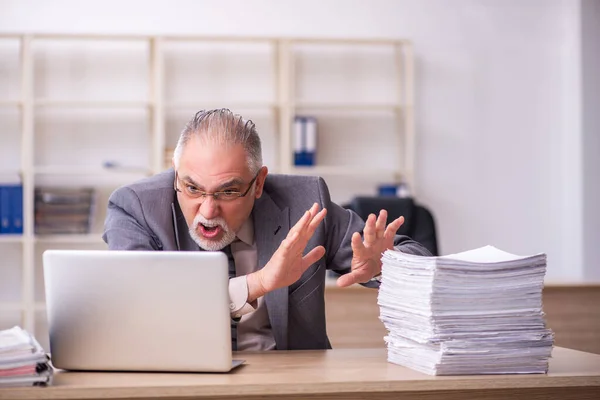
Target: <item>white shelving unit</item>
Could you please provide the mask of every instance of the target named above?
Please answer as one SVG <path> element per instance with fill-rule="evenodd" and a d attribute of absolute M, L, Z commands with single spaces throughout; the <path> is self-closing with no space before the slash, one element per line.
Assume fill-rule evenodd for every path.
<path fill-rule="evenodd" d="M 0 64 L 0 82 L 7 75 L 8 97 L 0 99 L 0 146 L 17 146 L 18 162 L 7 166 L 0 164 L 0 172 L 20 172 L 23 184 L 24 235 L 0 235 L 0 289 L 11 295 L 0 295 L 0 329 L 16 323 L 44 338 L 40 327 L 45 327 L 40 253 L 49 248 L 102 248 L 101 231 L 107 197 L 115 187 L 165 169 L 165 154 L 172 149 L 185 122 L 199 109 L 226 107 L 255 121 L 263 141 L 265 162 L 272 172 L 324 176 L 330 185 L 333 199 L 340 202 L 348 198 L 336 191 L 356 191 L 351 182 L 369 186 L 367 192 L 373 193 L 376 183 L 404 180 L 414 189 L 413 58 L 411 44 L 403 40 L 365 40 L 268 38 L 71 35 L 28 34 L 24 35 L 0 35 L 0 57 L 15 67 L 5 74 Z M 38 236 L 34 234 L 34 188 L 39 185 L 88 185 L 104 188 L 97 205 L 99 221 L 91 234 Z M 315 115 L 320 125 L 316 167 L 294 167 L 292 130 L 294 115 Z M 3 109 L 19 112 L 19 132 L 3 132 Z M 102 169 L 101 161 L 108 155 L 119 158 L 119 168 Z M 124 128 L 112 130 L 110 123 L 121 123 Z M 382 147 L 373 146 L 383 140 Z"/>

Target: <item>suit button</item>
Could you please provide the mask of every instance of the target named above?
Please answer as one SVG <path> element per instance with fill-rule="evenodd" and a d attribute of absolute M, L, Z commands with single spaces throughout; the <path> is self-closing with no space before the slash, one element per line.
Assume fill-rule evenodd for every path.
<path fill-rule="evenodd" d="M 236 307 L 234 303 L 230 303 L 230 310 L 233 310 L 231 311 L 235 310 Z"/>

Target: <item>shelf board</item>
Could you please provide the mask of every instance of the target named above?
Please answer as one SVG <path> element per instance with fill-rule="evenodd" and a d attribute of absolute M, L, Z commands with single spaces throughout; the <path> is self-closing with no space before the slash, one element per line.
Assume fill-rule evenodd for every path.
<path fill-rule="evenodd" d="M 145 108 L 150 106 L 150 102 L 146 101 L 122 101 L 114 100 L 116 101 L 102 100 L 64 100 L 42 99 L 38 99 L 34 101 L 34 106 L 41 107 L 52 107 L 75 108 Z"/>
<path fill-rule="evenodd" d="M 24 35 L 21 34 L 15 33 L 1 33 L 0 35 L 0 39 L 3 40 L 9 40 L 22 39 L 20 38 Z"/>
<path fill-rule="evenodd" d="M 408 44 L 411 42 L 407 40 L 388 38 L 371 38 L 373 39 L 365 38 L 301 38 L 303 37 L 295 38 L 293 37 L 289 39 L 292 44 L 315 44 L 330 45 L 334 44 L 341 45 L 370 45 L 368 46 L 376 45 L 391 45 Z"/>
<path fill-rule="evenodd" d="M 402 105 L 391 103 L 339 103 L 331 102 L 333 103 L 319 102 L 298 102 L 294 104 L 296 110 L 315 110 L 338 111 L 382 111 L 395 112 L 402 109 Z"/>
<path fill-rule="evenodd" d="M 33 167 L 35 185 L 44 186 L 58 185 L 65 186 L 78 186 L 112 188 L 137 181 L 147 177 L 152 174 L 151 170 L 147 168 L 108 168 L 96 167 L 74 166 L 45 166 L 41 167 Z"/>
<path fill-rule="evenodd" d="M 0 244 L 7 243 L 20 243 L 24 241 L 24 236 L 21 234 L 0 234 Z"/>
<path fill-rule="evenodd" d="M 0 171 L 0 175 L 7 176 L 16 176 L 20 174 L 21 172 L 20 168 L 18 167 L 13 169 L 5 168 L 1 168 Z"/>
<path fill-rule="evenodd" d="M 388 176 L 396 174 L 401 174 L 401 171 L 387 168 L 365 168 L 357 166 L 308 166 L 304 167 L 300 166 L 296 166 L 288 169 L 289 173 L 301 175 L 324 175 L 347 176 L 363 176 L 367 175 L 380 176 Z"/>
<path fill-rule="evenodd" d="M 21 311 L 23 307 L 21 303 L 15 302 L 0 302 L 0 311 L 6 312 L 7 311 Z"/>
<path fill-rule="evenodd" d="M 0 100 L 0 107 L 18 107 L 22 105 L 21 101 L 13 100 Z"/>
<path fill-rule="evenodd" d="M 164 107 L 168 110 L 177 109 L 211 109 L 219 107 L 229 108 L 234 111 L 242 109 L 247 110 L 258 110 L 273 109 L 278 107 L 277 103 L 265 102 L 242 102 L 242 103 L 227 101 L 204 101 L 200 100 L 198 101 L 180 101 L 166 102 Z"/>
<path fill-rule="evenodd" d="M 106 34 L 80 33 L 76 34 L 64 33 L 36 33 L 32 35 L 34 39 L 53 40 L 88 40 L 109 41 L 113 40 L 132 41 L 145 41 L 157 37 L 167 41 L 234 42 L 264 42 L 269 43 L 276 42 L 278 39 L 268 36 L 246 36 L 226 35 L 222 36 L 206 35 L 164 35 L 158 36 L 154 35 L 132 34 Z M 335 38 L 287 37 L 286 40 L 293 44 L 344 44 L 367 45 L 389 45 L 410 44 L 410 40 L 402 39 L 381 37 L 365 38 Z M 21 33 L 14 33 L 8 32 L 0 34 L 0 39 L 8 40 L 21 39 L 24 35 Z"/>
<path fill-rule="evenodd" d="M 166 42 L 187 42 L 191 41 L 196 42 L 201 42 L 240 43 L 253 43 L 276 44 L 278 40 L 271 37 L 266 37 L 238 36 L 208 36 L 192 35 L 194 36 L 186 35 L 164 35 L 160 37 Z"/>
<path fill-rule="evenodd" d="M 111 168 L 71 166 L 45 166 L 41 167 L 35 167 L 33 172 L 37 175 L 56 175 L 79 176 L 104 176 L 109 177 L 113 176 L 136 175 L 142 175 L 146 176 L 151 173 L 149 169 L 133 167 L 119 167 Z"/>
<path fill-rule="evenodd" d="M 101 233 L 94 233 L 90 234 L 68 234 L 46 235 L 36 235 L 35 238 L 36 243 L 56 243 L 79 244 L 104 244 Z"/>

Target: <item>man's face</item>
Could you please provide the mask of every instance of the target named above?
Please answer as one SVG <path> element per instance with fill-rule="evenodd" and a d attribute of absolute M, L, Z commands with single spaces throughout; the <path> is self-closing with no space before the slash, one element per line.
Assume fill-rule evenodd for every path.
<path fill-rule="evenodd" d="M 202 249 L 214 251 L 219 250 L 227 246 L 235 239 L 235 235 L 249 216 L 253 207 L 255 199 L 260 197 L 267 172 L 266 166 L 262 168 L 253 184 L 249 185 L 254 177 L 248 167 L 247 154 L 241 144 L 226 147 L 222 145 L 208 143 L 194 136 L 185 146 L 180 159 L 177 175 L 178 200 L 189 229 L 191 236 Z M 244 193 L 250 186 L 250 190 L 245 196 L 227 200 L 221 199 L 217 200 L 212 196 L 198 197 L 199 192 L 212 193 L 216 192 L 233 191 Z"/>

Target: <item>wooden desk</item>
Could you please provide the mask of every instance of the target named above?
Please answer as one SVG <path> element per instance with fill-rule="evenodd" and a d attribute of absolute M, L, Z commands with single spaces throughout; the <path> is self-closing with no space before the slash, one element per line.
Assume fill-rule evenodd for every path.
<path fill-rule="evenodd" d="M 523 375 L 434 377 L 386 362 L 386 349 L 347 349 L 323 351 L 244 353 L 247 364 L 228 374 L 102 373 L 78 373 L 64 372 L 56 374 L 53 387 L 45 387 L 0 389 L 0 399 L 205 399 L 209 398 L 228 399 L 240 398 L 261 399 L 406 399 L 509 399 L 600 399 L 600 355 L 555 347 L 548 374 Z"/>

